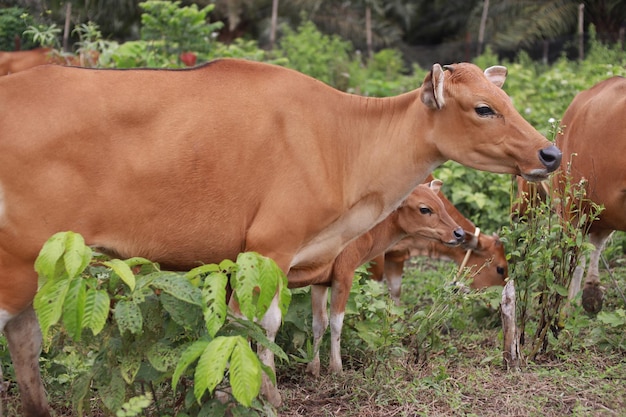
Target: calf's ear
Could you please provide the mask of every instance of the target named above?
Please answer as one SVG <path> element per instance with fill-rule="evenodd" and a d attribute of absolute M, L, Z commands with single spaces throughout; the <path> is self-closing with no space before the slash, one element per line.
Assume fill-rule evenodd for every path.
<path fill-rule="evenodd" d="M 443 184 L 442 180 L 434 179 L 429 183 L 429 188 L 435 193 L 437 194 L 440 191 Z"/>
<path fill-rule="evenodd" d="M 428 107 L 434 109 L 440 109 L 444 107 L 445 103 L 443 95 L 444 85 L 444 69 L 438 64 L 434 64 L 431 70 L 427 75 L 424 80 L 420 97 L 422 102 Z"/>
<path fill-rule="evenodd" d="M 486 69 L 484 73 L 488 80 L 501 89 L 506 79 L 507 73 L 507 68 L 503 66 L 493 66 Z"/>

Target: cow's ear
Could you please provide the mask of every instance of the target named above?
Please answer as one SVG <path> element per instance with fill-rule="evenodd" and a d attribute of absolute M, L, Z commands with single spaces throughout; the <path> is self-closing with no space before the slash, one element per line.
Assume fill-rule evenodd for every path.
<path fill-rule="evenodd" d="M 430 182 L 429 187 L 434 193 L 438 193 L 440 190 L 443 183 L 442 181 L 437 179 L 434 179 Z"/>
<path fill-rule="evenodd" d="M 493 66 L 486 69 L 484 73 L 488 80 L 501 89 L 506 79 L 507 73 L 507 68 L 503 66 Z"/>
<path fill-rule="evenodd" d="M 435 109 L 440 109 L 444 107 L 445 103 L 443 95 L 444 79 L 444 72 L 442 68 L 439 64 L 434 64 L 431 70 L 425 78 L 422 86 L 421 97 L 421 101 L 430 108 Z"/>

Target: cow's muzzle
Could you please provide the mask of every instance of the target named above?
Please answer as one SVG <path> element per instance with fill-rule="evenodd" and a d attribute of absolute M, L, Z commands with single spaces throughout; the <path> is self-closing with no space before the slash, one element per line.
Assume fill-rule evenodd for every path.
<path fill-rule="evenodd" d="M 539 151 L 539 158 L 541 162 L 546 168 L 548 172 L 552 172 L 556 170 L 560 165 L 562 157 L 562 153 L 556 146 L 552 145 Z"/>

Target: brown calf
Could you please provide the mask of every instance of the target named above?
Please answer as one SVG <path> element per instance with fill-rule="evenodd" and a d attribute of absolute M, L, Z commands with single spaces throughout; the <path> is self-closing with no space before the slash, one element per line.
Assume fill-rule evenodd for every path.
<path fill-rule="evenodd" d="M 335 372 L 342 372 L 342 365 L 340 351 L 340 341 L 345 309 L 356 269 L 380 254 L 384 254 L 387 249 L 399 240 L 409 236 L 418 236 L 423 239 L 428 239 L 452 246 L 460 244 L 465 238 L 463 229 L 451 218 L 437 194 L 441 186 L 441 181 L 433 180 L 429 185 L 421 184 L 414 190 L 400 207 L 384 220 L 349 244 L 338 256 L 328 270 L 314 276 L 298 276 L 294 278 L 288 275 L 291 287 L 313 284 L 311 290 L 315 357 L 308 367 L 309 372 L 319 376 L 319 348 L 321 340 L 329 322 L 327 314 L 327 288 L 332 287 L 330 310 L 331 336 L 331 348 L 330 371 Z"/>

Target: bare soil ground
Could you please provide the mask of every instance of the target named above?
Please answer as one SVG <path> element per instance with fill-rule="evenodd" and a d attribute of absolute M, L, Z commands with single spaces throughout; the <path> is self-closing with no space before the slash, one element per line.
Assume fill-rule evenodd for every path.
<path fill-rule="evenodd" d="M 353 416 L 366 417 L 413 416 L 480 416 L 484 417 L 523 416 L 626 416 L 626 356 L 590 350 L 577 352 L 566 358 L 539 359 L 535 364 L 526 365 L 520 372 L 503 371 L 500 358 L 493 358 L 495 346 L 489 346 L 497 336 L 494 330 L 483 342 L 461 347 L 453 357 L 442 353 L 428 359 L 425 366 L 399 362 L 380 367 L 376 375 L 365 375 L 363 369 L 347 369 L 342 376 L 324 375 L 317 379 L 305 374 L 305 365 L 290 373 L 279 374 L 284 403 L 278 414 L 283 417 L 301 417 Z"/>

